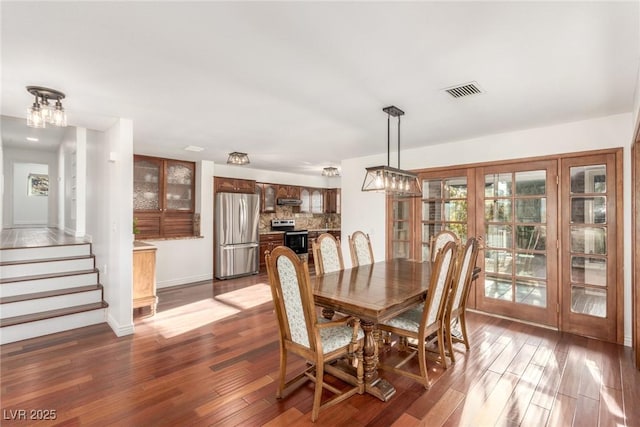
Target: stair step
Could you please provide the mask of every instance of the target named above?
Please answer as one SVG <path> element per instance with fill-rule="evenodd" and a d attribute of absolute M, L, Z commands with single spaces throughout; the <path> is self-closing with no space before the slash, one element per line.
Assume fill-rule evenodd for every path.
<path fill-rule="evenodd" d="M 39 313 L 11 318 L 0 321 L 1 332 L 0 335 L 0 344 L 4 344 L 64 331 L 106 322 L 106 309 L 109 305 L 103 301 L 101 302 L 57 310 L 53 310 L 45 313 Z"/>
<path fill-rule="evenodd" d="M 0 279 L 0 296 L 4 297 L 9 296 L 26 293 L 30 293 L 69 287 L 96 284 L 98 283 L 99 269 L 95 269 L 49 274 L 43 274 Z M 49 283 L 49 288 L 46 287 Z"/>
<path fill-rule="evenodd" d="M 78 243 L 72 244 L 48 246 L 21 247 L 15 248 L 6 248 L 0 249 L 0 261 L 5 262 L 11 262 L 27 260 L 38 260 L 58 258 L 64 258 L 91 255 L 91 243 Z"/>
<path fill-rule="evenodd" d="M 97 290 L 102 290 L 104 287 L 100 284 L 92 284 L 94 285 L 79 286 L 71 288 L 59 289 L 17 295 L 0 297 L 0 304 L 7 304 L 53 297 Z"/>
<path fill-rule="evenodd" d="M 85 270 L 91 270 L 95 268 L 95 259 L 93 255 L 88 256 L 73 257 L 23 261 L 0 262 L 0 277 L 3 282 L 9 279 L 14 279 L 20 277 L 48 274 L 68 273 Z"/>
<path fill-rule="evenodd" d="M 36 299 L 28 297 L 17 296 L 8 298 L 13 299 L 19 299 L 15 301 L 3 302 L 0 306 L 0 320 L 24 315 L 33 314 L 71 307 L 85 305 L 102 301 L 103 297 L 102 285 L 94 285 L 81 292 L 69 291 L 48 292 L 42 293 L 42 297 Z M 46 294 L 52 294 L 47 297 Z"/>
<path fill-rule="evenodd" d="M 35 322 L 47 319 L 52 319 L 64 316 L 100 309 L 107 308 L 109 304 L 104 301 L 98 302 L 48 311 L 12 317 L 0 320 L 0 327 L 3 328 L 23 324 Z M 2 331 L 4 335 L 6 331 Z"/>

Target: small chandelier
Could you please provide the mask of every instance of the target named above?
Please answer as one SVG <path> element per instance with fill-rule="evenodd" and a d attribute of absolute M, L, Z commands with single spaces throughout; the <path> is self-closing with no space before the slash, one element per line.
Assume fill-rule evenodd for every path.
<path fill-rule="evenodd" d="M 388 194 L 403 197 L 411 197 L 420 196 L 422 192 L 419 180 L 417 175 L 411 172 L 400 169 L 400 116 L 404 115 L 404 112 L 395 106 L 389 106 L 382 109 L 388 114 L 387 129 L 387 166 L 366 167 L 366 172 L 361 191 L 367 191 L 384 192 Z M 398 117 L 398 168 L 394 168 L 389 165 L 390 161 L 390 116 Z"/>
<path fill-rule="evenodd" d="M 238 165 L 245 165 L 250 163 L 247 153 L 235 152 L 231 152 L 233 153 L 229 153 L 227 164 Z"/>
<path fill-rule="evenodd" d="M 322 175 L 324 176 L 331 177 L 335 177 L 340 176 L 339 170 L 335 167 L 325 167 L 324 169 L 323 167 Z"/>
<path fill-rule="evenodd" d="M 67 127 L 67 119 L 65 111 L 62 105 L 61 100 L 65 98 L 65 94 L 56 90 L 48 88 L 36 86 L 26 86 L 27 91 L 35 97 L 33 105 L 27 109 L 27 126 L 35 128 L 45 128 L 47 123 L 60 127 Z M 55 102 L 54 106 L 48 101 Z"/>

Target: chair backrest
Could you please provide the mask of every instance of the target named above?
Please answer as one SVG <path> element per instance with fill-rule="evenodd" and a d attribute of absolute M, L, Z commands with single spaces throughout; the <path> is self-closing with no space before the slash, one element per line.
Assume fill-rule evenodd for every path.
<path fill-rule="evenodd" d="M 445 312 L 447 297 L 449 292 L 455 264 L 454 262 L 457 250 L 457 246 L 455 242 L 447 242 L 438 253 L 432 269 L 429 288 L 423 314 L 422 324 L 426 327 L 442 319 Z"/>
<path fill-rule="evenodd" d="M 430 251 L 430 258 L 432 262 L 434 262 L 438 253 L 447 242 L 455 242 L 458 246 L 460 242 L 459 237 L 451 231 L 447 230 L 442 230 L 431 238 Z"/>
<path fill-rule="evenodd" d="M 317 321 L 313 299 L 313 293 L 307 263 L 299 258 L 289 247 L 279 246 L 271 252 L 267 251 L 265 256 L 268 275 L 282 340 L 297 344 L 315 351 L 317 347 L 313 330 Z"/>
<path fill-rule="evenodd" d="M 373 253 L 369 235 L 361 231 L 355 231 L 352 235 L 348 237 L 351 257 L 353 266 L 372 264 L 374 261 Z"/>
<path fill-rule="evenodd" d="M 452 288 L 452 294 L 449 311 L 454 311 L 465 307 L 473 278 L 474 270 L 479 250 L 479 246 L 478 241 L 472 237 L 468 239 L 463 252 L 461 252 Z"/>
<path fill-rule="evenodd" d="M 320 275 L 345 269 L 339 240 L 329 233 L 323 233 L 312 243 L 313 247 L 314 261 L 316 265 L 316 274 Z"/>

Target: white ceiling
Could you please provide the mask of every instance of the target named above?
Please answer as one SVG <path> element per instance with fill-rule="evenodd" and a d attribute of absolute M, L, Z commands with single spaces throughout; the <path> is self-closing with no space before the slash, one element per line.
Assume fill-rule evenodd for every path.
<path fill-rule="evenodd" d="M 2 83 L 2 116 L 22 117 L 33 100 L 24 87 L 30 84 L 51 87 L 66 92 L 65 106 L 70 124 L 104 131 L 117 116 L 134 121 L 134 152 L 186 159 L 202 158 L 224 163 L 230 151 L 248 151 L 253 168 L 317 175 L 324 166 L 339 165 L 342 159 L 387 152 L 386 116 L 381 109 L 392 104 L 406 110 L 402 120 L 402 149 L 477 136 L 631 111 L 639 67 L 640 33 L 638 2 L 305 2 L 1 2 Z M 441 89 L 475 80 L 486 93 L 456 100 Z M 4 144 L 22 144 L 21 126 L 2 125 Z M 187 144 L 206 148 L 197 154 L 182 150 Z"/>

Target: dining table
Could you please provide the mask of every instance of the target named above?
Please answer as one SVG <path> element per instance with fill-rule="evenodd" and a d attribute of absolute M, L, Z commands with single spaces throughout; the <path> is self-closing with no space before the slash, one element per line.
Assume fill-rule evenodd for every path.
<path fill-rule="evenodd" d="M 385 402 L 396 392 L 394 386 L 378 374 L 378 343 L 375 337 L 376 325 L 389 319 L 425 301 L 430 281 L 432 263 L 427 261 L 419 262 L 406 259 L 390 259 L 371 264 L 358 266 L 316 276 L 312 281 L 315 304 L 323 308 L 323 312 L 328 318 L 335 312 L 343 313 L 358 318 L 364 334 L 363 351 L 363 364 L 365 391 Z"/>

